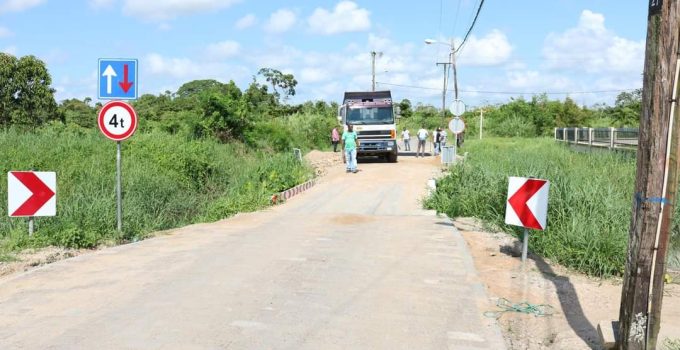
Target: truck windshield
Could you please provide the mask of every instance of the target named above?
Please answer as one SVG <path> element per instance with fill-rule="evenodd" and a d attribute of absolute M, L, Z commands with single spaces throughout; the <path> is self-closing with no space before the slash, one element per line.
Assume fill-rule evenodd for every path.
<path fill-rule="evenodd" d="M 348 109 L 347 118 L 347 122 L 353 124 L 394 124 L 393 112 L 391 107 L 371 107 L 353 106 Z"/>

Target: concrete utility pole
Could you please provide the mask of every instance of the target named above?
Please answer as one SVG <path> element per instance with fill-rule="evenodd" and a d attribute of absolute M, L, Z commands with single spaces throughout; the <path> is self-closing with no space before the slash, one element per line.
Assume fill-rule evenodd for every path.
<path fill-rule="evenodd" d="M 372 91 L 375 91 L 376 87 L 375 72 L 375 66 L 376 56 L 381 57 L 383 53 L 381 52 L 371 51 L 372 61 Z"/>
<path fill-rule="evenodd" d="M 677 107 L 678 90 L 680 18 L 679 0 L 650 0 L 647 34 L 639 141 L 637 155 L 637 170 L 628 251 L 619 319 L 620 350 L 655 349 L 660 325 L 660 314 L 662 303 L 667 250 L 678 181 L 680 118 Z"/>
<path fill-rule="evenodd" d="M 444 75 L 443 76 L 443 80 L 442 101 L 442 118 L 444 119 L 446 115 L 446 91 L 447 87 L 448 79 L 447 80 L 448 66 L 452 63 L 448 62 L 439 62 L 435 64 L 438 65 L 443 65 L 444 70 L 443 71 Z"/>

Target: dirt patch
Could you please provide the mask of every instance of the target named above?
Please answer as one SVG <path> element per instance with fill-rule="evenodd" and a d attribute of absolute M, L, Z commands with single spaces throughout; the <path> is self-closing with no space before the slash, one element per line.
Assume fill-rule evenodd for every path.
<path fill-rule="evenodd" d="M 317 176 L 321 176 L 326 175 L 329 169 L 339 164 L 343 164 L 342 153 L 340 152 L 324 152 L 316 150 L 313 150 L 303 157 L 315 170 Z"/>
<path fill-rule="evenodd" d="M 55 262 L 61 260 L 69 258 L 91 251 L 92 250 L 83 250 L 52 247 L 48 247 L 46 248 L 25 250 L 12 257 L 12 261 L 4 262 L 0 262 L 0 277 L 6 276 L 14 273 L 27 271 L 30 269 Z"/>
<path fill-rule="evenodd" d="M 539 317 L 527 313 L 508 312 L 486 315 L 491 317 L 498 316 L 498 321 L 509 349 L 600 349 L 597 331 L 598 322 L 618 319 L 621 293 L 621 279 L 594 279 L 552 263 L 530 253 L 527 265 L 523 268 L 519 257 L 521 247 L 517 239 L 505 233 L 490 233 L 477 220 L 460 218 L 453 221 L 455 225 L 464 237 L 474 258 L 475 266 L 492 300 L 489 311 L 501 310 L 495 305 L 499 299 L 504 298 L 513 303 L 527 302 L 536 305 L 550 305 L 544 309 L 555 313 L 551 316 Z M 667 338 L 678 338 L 680 334 L 680 286 L 676 284 L 667 284 L 663 303 L 661 331 L 659 337 L 659 345 Z"/>

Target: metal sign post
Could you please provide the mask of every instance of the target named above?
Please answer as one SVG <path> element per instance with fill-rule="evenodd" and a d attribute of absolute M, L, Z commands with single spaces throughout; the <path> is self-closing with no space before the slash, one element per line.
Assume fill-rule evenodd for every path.
<path fill-rule="evenodd" d="M 130 137 L 135 132 L 137 125 L 137 116 L 132 106 L 124 102 L 118 101 L 112 101 L 103 106 L 98 117 L 98 125 L 102 133 L 108 138 L 117 142 L 116 163 L 116 191 L 117 213 L 117 228 L 118 232 L 122 232 L 122 160 L 121 150 L 122 146 L 121 141 Z"/>
<path fill-rule="evenodd" d="M 117 228 L 118 232 L 122 232 L 122 195 L 121 172 L 122 172 L 121 165 L 121 142 L 117 140 L 117 146 L 116 167 L 117 171 L 116 180 L 117 186 L 116 190 L 117 196 Z"/>
<path fill-rule="evenodd" d="M 528 243 L 529 233 L 528 229 L 524 228 L 523 239 L 522 258 L 522 264 L 524 265 L 526 261 L 528 249 Z"/>
<path fill-rule="evenodd" d="M 463 132 L 465 129 L 465 124 L 462 119 L 458 118 L 460 117 L 456 117 L 451 120 L 449 124 L 449 128 L 455 136 L 453 144 L 453 162 L 456 163 L 457 157 L 457 148 L 458 138 L 459 134 Z"/>

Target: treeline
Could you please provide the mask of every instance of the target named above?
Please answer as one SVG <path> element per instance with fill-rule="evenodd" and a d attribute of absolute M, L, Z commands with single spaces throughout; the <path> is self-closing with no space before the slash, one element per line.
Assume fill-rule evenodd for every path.
<path fill-rule="evenodd" d="M 483 110 L 484 118 L 483 131 L 485 135 L 505 137 L 530 137 L 551 136 L 555 127 L 638 127 L 641 108 L 641 89 L 630 92 L 623 92 L 618 95 L 613 106 L 598 104 L 592 107 L 580 106 L 572 99 L 568 97 L 564 100 L 550 100 L 546 94 L 533 96 L 530 100 L 521 97 L 517 98 L 510 98 L 509 102 L 501 104 L 491 105 L 469 109 L 462 117 L 466 123 L 466 135 L 478 135 L 479 131 L 480 115 Z M 417 129 L 424 125 L 430 129 L 437 127 L 446 127 L 445 123 L 453 117 L 449 111 L 443 116 L 441 110 L 429 105 L 418 104 L 414 106 L 407 98 L 399 103 L 401 114 L 400 129 Z"/>
<path fill-rule="evenodd" d="M 310 149 L 327 145 L 329 132 L 337 122 L 335 118 L 337 105 L 321 101 L 292 105 L 285 103 L 290 96 L 295 96 L 297 83 L 293 75 L 269 68 L 262 68 L 244 91 L 232 81 L 225 83 L 214 80 L 197 80 L 186 83 L 175 92 L 168 91 L 159 95 L 145 94 L 132 103 L 139 117 L 141 131 L 159 130 L 196 139 L 210 137 L 225 143 L 236 141 L 260 148 L 270 148 L 278 151 L 296 147 Z M 0 128 L 14 127 L 28 130 L 43 127 L 60 127 L 75 130 L 96 128 L 96 115 L 102 103 L 93 103 L 91 98 L 65 100 L 57 103 L 54 96 L 55 91 L 51 86 L 52 80 L 44 62 L 32 55 L 19 58 L 0 52 Z M 258 77 L 267 83 L 257 82 Z"/>

